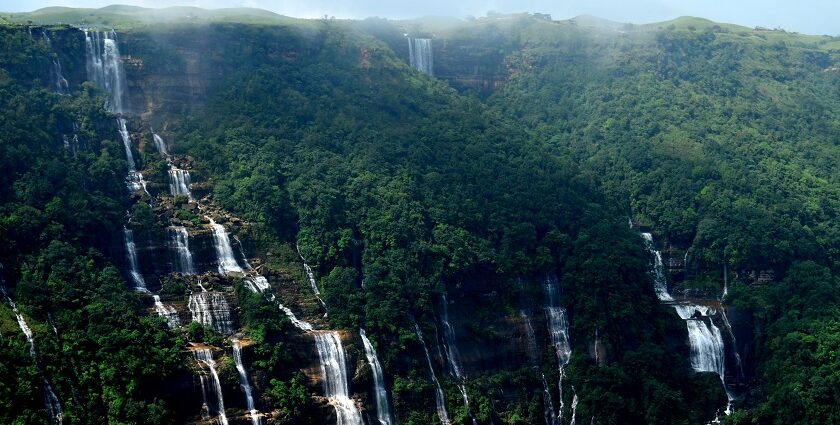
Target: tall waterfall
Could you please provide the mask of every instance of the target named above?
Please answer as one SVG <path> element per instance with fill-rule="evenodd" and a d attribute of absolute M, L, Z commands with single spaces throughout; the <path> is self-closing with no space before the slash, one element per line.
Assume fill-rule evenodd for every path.
<path fill-rule="evenodd" d="M 559 285 L 555 276 L 547 276 L 544 287 L 547 299 L 546 313 L 550 338 L 552 344 L 557 358 L 559 375 L 558 384 L 560 405 L 557 414 L 558 421 L 562 423 L 563 409 L 564 411 L 563 388 L 564 368 L 569 362 L 572 351 L 569 336 L 569 326 L 565 310 L 560 306 Z"/>
<path fill-rule="evenodd" d="M 437 414 L 442 425 L 451 425 L 451 421 L 448 415 L 445 403 L 445 395 L 436 376 L 428 349 L 426 345 L 419 326 L 415 323 L 415 331 L 423 347 L 429 368 L 431 378 L 436 388 L 435 398 Z"/>
<path fill-rule="evenodd" d="M 225 412 L 225 410 L 222 389 L 218 375 L 216 371 L 216 364 L 214 360 L 210 349 L 200 349 L 194 351 L 195 358 L 202 368 L 206 367 L 209 371 L 212 379 L 212 385 L 208 384 L 206 379 L 202 378 L 202 386 L 206 386 L 209 388 L 203 388 L 202 391 L 206 394 L 208 391 L 216 396 L 218 418 L 220 423 L 223 425 L 228 425 L 228 421 Z"/>
<path fill-rule="evenodd" d="M 40 369 L 37 356 L 33 334 L 21 313 L 18 310 L 16 305 L 6 293 L 3 284 L 2 276 L 0 276 L 0 292 L 12 309 L 16 317 L 19 327 L 24 334 L 29 345 L 29 354 L 38 369 Z M 60 401 L 54 392 L 52 386 L 45 376 L 42 381 L 44 388 L 44 402 L 50 416 L 51 424 L 57 424 L 59 425 L 63 423 L 63 412 Z M 2 264 L 0 264 L 0 271 L 2 271 Z"/>
<path fill-rule="evenodd" d="M 546 425 L 558 425 L 558 418 L 555 412 L 548 384 L 545 378 L 544 374 L 541 374 L 541 378 L 543 386 L 544 412 L 545 419 Z"/>
<path fill-rule="evenodd" d="M 335 408 L 337 419 L 336 425 L 364 425 L 361 415 L 349 395 L 345 355 L 338 332 L 316 332 L 314 336 L 319 356 L 325 394 Z"/>
<path fill-rule="evenodd" d="M 408 38 L 410 63 L 411 67 L 429 75 L 433 75 L 433 64 L 432 41 L 431 39 L 416 38 Z"/>
<path fill-rule="evenodd" d="M 116 39 L 115 31 L 103 32 L 92 30 L 83 30 L 85 34 L 86 58 L 86 67 L 88 80 L 92 81 L 109 94 L 109 99 L 106 103 L 106 109 L 114 113 L 121 113 L 126 112 L 126 101 L 127 95 L 124 72 Z"/>
<path fill-rule="evenodd" d="M 180 195 L 185 196 L 192 202 L 194 199 L 190 190 L 189 187 L 191 183 L 189 171 L 176 168 L 172 165 L 168 171 L 170 183 L 170 193 L 172 196 L 176 196 Z"/>
<path fill-rule="evenodd" d="M 132 147 L 130 135 L 127 129 L 125 118 L 117 118 L 119 133 L 123 142 L 125 152 L 128 165 L 129 171 L 126 181 L 128 187 L 131 192 L 142 190 L 147 194 L 146 184 L 141 173 L 137 171 L 136 165 L 132 151 Z"/>
<path fill-rule="evenodd" d="M 648 232 L 645 232 L 641 234 L 645 241 L 646 247 L 654 256 L 654 265 L 652 272 L 654 278 L 655 290 L 656 294 L 660 301 L 673 301 L 673 297 L 669 293 L 667 287 L 667 281 L 664 272 L 663 260 L 660 251 L 656 249 L 653 243 L 652 234 Z"/>
<path fill-rule="evenodd" d="M 233 353 L 237 371 L 239 375 L 240 383 L 246 398 L 246 404 L 252 420 L 252 425 L 261 425 L 262 422 L 261 417 L 255 406 L 252 393 L 252 389 L 248 379 L 247 374 L 242 361 L 241 352 L 241 346 L 239 340 L 233 340 Z"/>
<path fill-rule="evenodd" d="M 126 254 L 129 262 L 129 272 L 136 291 L 148 292 L 145 281 L 139 271 L 137 254 L 136 253 L 136 248 L 134 240 L 133 231 L 124 226 L 124 241 L 126 250 Z"/>
<path fill-rule="evenodd" d="M 387 390 L 385 386 L 383 370 L 375 351 L 372 345 L 367 337 L 364 329 L 360 329 L 360 335 L 362 339 L 367 359 L 371 367 L 373 373 L 375 389 L 374 389 L 377 412 L 377 419 L 380 425 L 393 425 L 393 422 L 389 404 Z"/>
<path fill-rule="evenodd" d="M 170 306 L 164 305 L 158 295 L 153 295 L 155 309 L 158 315 L 167 319 L 168 326 L 171 328 L 175 328 L 180 326 L 180 319 L 177 312 L 174 308 Z"/>
<path fill-rule="evenodd" d="M 171 248 L 175 254 L 176 260 L 174 270 L 179 273 L 186 275 L 195 274 L 195 272 L 192 255 L 189 248 L 189 236 L 185 227 L 181 226 L 174 226 L 167 229 L 170 236 L 169 243 Z"/>
<path fill-rule="evenodd" d="M 708 306 L 685 304 L 673 304 L 672 306 L 680 317 L 686 322 L 688 333 L 690 349 L 690 360 L 693 370 L 700 372 L 714 372 L 718 374 L 727 394 L 728 400 L 725 412 L 728 416 L 731 412 L 731 405 L 734 398 L 726 386 L 725 377 L 725 353 L 723 339 L 720 330 L 714 323 L 711 316 L 717 312 Z M 642 233 L 647 248 L 654 256 L 655 261 L 652 273 L 654 277 L 655 290 L 660 301 L 673 302 L 673 297 L 668 293 L 661 253 L 655 249 L 651 233 Z"/>
<path fill-rule="evenodd" d="M 192 321 L 198 322 L 205 326 L 214 330 L 224 335 L 228 335 L 232 334 L 234 329 L 229 306 L 223 294 L 216 292 L 202 292 L 189 295 L 188 306 L 192 316 Z"/>
<path fill-rule="evenodd" d="M 686 322 L 688 333 L 690 349 L 690 360 L 692 369 L 698 372 L 712 372 L 717 373 L 727 394 L 728 402 L 725 412 L 728 416 L 731 412 L 731 404 L 734 398 L 726 386 L 725 377 L 725 355 L 724 344 L 721 331 L 715 324 L 712 318 L 716 311 L 708 306 L 696 305 L 674 305 L 675 312 Z"/>
<path fill-rule="evenodd" d="M 476 420 L 474 419 L 470 410 L 470 405 L 465 383 L 467 377 L 463 371 L 460 361 L 460 355 L 456 343 L 456 339 L 454 329 L 449 321 L 448 308 L 448 302 L 445 292 L 442 296 L 442 304 L 441 320 L 444 330 L 444 346 L 450 373 L 458 382 L 458 387 L 463 399 L 469 415 L 475 425 Z"/>
<path fill-rule="evenodd" d="M 54 85 L 55 92 L 62 95 L 65 95 L 69 93 L 69 85 L 67 81 L 63 76 L 60 61 L 57 56 L 51 61 L 52 65 L 50 71 L 50 75 Z M 51 48 L 51 41 L 46 30 L 42 30 L 43 39 L 47 46 Z"/>
<path fill-rule="evenodd" d="M 209 219 L 212 227 L 214 239 L 214 243 L 217 255 L 218 263 L 218 269 L 220 274 L 226 275 L 230 272 L 242 273 L 243 270 L 236 261 L 232 249 L 227 232 L 223 226 L 216 223 L 213 219 Z"/>

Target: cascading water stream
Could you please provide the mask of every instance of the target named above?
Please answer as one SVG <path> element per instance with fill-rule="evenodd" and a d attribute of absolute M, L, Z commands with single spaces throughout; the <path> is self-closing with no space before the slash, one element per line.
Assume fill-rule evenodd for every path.
<path fill-rule="evenodd" d="M 189 188 L 191 181 L 189 171 L 176 168 L 171 165 L 168 172 L 170 184 L 170 194 L 173 196 L 186 196 L 191 201 L 195 201 Z"/>
<path fill-rule="evenodd" d="M 218 375 L 216 371 L 216 364 L 214 360 L 210 349 L 199 349 L 194 351 L 195 358 L 200 365 L 204 365 L 209 370 L 212 381 L 212 385 L 207 385 L 208 389 L 216 396 L 218 417 L 219 421 L 222 425 L 228 425 L 228 421 L 225 412 L 225 410 L 222 389 Z M 202 386 L 204 387 L 207 382 L 207 380 L 202 377 Z M 203 387 L 202 390 L 206 396 L 206 391 Z"/>
<path fill-rule="evenodd" d="M 142 173 L 137 171 L 132 149 L 131 138 L 126 126 L 127 122 L 124 118 L 117 118 L 118 130 L 123 143 L 129 170 L 126 180 L 128 189 L 132 192 L 143 190 L 147 195 L 151 196 L 148 191 Z"/>
<path fill-rule="evenodd" d="M 215 292 L 201 292 L 189 295 L 188 306 L 192 316 L 192 321 L 195 321 L 224 335 L 228 335 L 232 334 L 234 329 L 229 306 L 225 298 L 221 293 Z"/>
<path fill-rule="evenodd" d="M 233 340 L 233 354 L 240 381 L 240 385 L 246 397 L 246 405 L 252 420 L 252 425 L 261 425 L 262 421 L 261 417 L 255 406 L 252 393 L 252 389 L 248 379 L 247 374 L 242 361 L 241 350 L 241 346 L 239 340 Z"/>
<path fill-rule="evenodd" d="M 243 278 L 244 285 L 254 293 L 263 293 L 270 288 L 270 286 L 266 278 L 262 276 L 247 276 Z M 313 326 L 309 323 L 298 319 L 292 311 L 281 303 L 277 302 L 278 307 L 287 317 L 295 327 L 304 332 L 308 332 L 313 330 Z M 272 293 L 266 298 L 270 301 L 275 302 L 276 298 Z"/>
<path fill-rule="evenodd" d="M 559 283 L 555 277 L 547 275 L 544 287 L 547 299 L 546 313 L 548 325 L 549 336 L 557 358 L 558 367 L 559 410 L 557 413 L 557 421 L 562 423 L 563 412 L 564 408 L 563 391 L 563 379 L 565 375 L 564 370 L 570 359 L 572 351 L 569 336 L 569 324 L 567 319 L 565 310 L 560 306 Z"/>
<path fill-rule="evenodd" d="M 6 293 L 4 283 L 0 275 L 0 293 L 12 309 L 22 333 L 24 334 L 29 345 L 29 353 L 31 358 L 40 371 L 40 367 L 37 358 L 37 353 L 32 332 L 25 320 L 23 316 L 18 310 L 16 305 Z M 59 425 L 63 424 L 63 412 L 61 404 L 52 387 L 52 386 L 45 376 L 42 380 L 44 388 L 44 402 L 50 417 L 51 423 Z M 2 272 L 2 264 L 0 264 L 0 272 Z"/>
<path fill-rule="evenodd" d="M 408 38 L 409 49 L 410 65 L 411 67 L 429 75 L 433 75 L 433 64 L 432 41 L 431 39 L 418 38 Z"/>
<path fill-rule="evenodd" d="M 387 390 L 385 386 L 383 370 L 375 351 L 372 345 L 367 337 L 364 329 L 360 329 L 360 335 L 362 339 L 367 359 L 371 367 L 374 379 L 374 392 L 377 410 L 377 419 L 380 425 L 393 425 L 393 422 L 389 404 Z"/>
<path fill-rule="evenodd" d="M 337 332 L 330 331 L 314 333 L 314 336 L 319 356 L 325 395 L 335 409 L 337 420 L 336 425 L 364 425 L 360 412 L 349 396 L 347 373 L 345 356 L 340 338 Z"/>
<path fill-rule="evenodd" d="M 217 255 L 219 274 L 226 275 L 231 272 L 239 273 L 243 273 L 243 269 L 238 264 L 234 256 L 227 232 L 223 226 L 217 223 L 212 219 L 208 217 L 213 231 L 214 243 Z"/>
<path fill-rule="evenodd" d="M 664 267 L 661 252 L 656 249 L 653 243 L 652 233 L 645 232 L 641 234 L 645 242 L 647 248 L 654 256 L 654 265 L 651 271 L 654 278 L 655 290 L 656 294 L 660 301 L 673 301 L 673 297 L 669 293 L 667 287 L 667 281 L 664 272 Z"/>
<path fill-rule="evenodd" d="M 296 249 L 300 258 L 301 258 L 305 272 L 309 280 L 310 286 L 314 294 L 326 312 L 326 305 L 320 296 L 320 292 L 318 288 L 314 273 L 312 269 L 307 262 L 300 251 L 299 245 L 296 244 Z"/>
<path fill-rule="evenodd" d="M 164 305 L 158 295 L 153 295 L 155 309 L 158 315 L 165 318 L 169 327 L 172 328 L 177 328 L 180 324 L 180 319 L 177 312 L 174 308 L 170 306 Z"/>
<path fill-rule="evenodd" d="M 423 347 L 429 368 L 431 378 L 435 386 L 436 390 L 435 397 L 437 413 L 441 423 L 441 425 L 451 425 L 451 421 L 448 415 L 445 403 L 445 396 L 435 373 L 429 352 L 420 329 L 419 327 L 415 322 L 415 331 Z"/>
<path fill-rule="evenodd" d="M 124 226 L 124 242 L 126 250 L 126 254 L 129 262 L 129 271 L 135 290 L 143 292 L 148 292 L 145 281 L 139 271 L 137 254 L 136 253 L 136 248 L 134 240 L 133 231 Z"/>
<path fill-rule="evenodd" d="M 543 394 L 544 404 L 545 408 L 544 413 L 546 425 L 558 425 L 558 418 L 555 412 L 554 407 L 551 396 L 550 390 L 544 374 L 541 374 L 541 378 L 543 386 Z"/>
<path fill-rule="evenodd" d="M 458 382 L 458 387 L 464 401 L 465 406 L 474 424 L 476 424 L 476 420 L 472 415 L 465 383 L 467 378 L 460 363 L 460 354 L 457 348 L 454 329 L 449 321 L 448 308 L 448 301 L 445 292 L 442 296 L 442 303 L 441 320 L 444 330 L 444 346 L 450 373 Z"/>
<path fill-rule="evenodd" d="M 167 151 L 166 145 L 162 138 L 156 133 L 152 129 L 153 140 L 158 151 L 163 156 L 168 160 L 169 158 L 168 149 Z"/>
<path fill-rule="evenodd" d="M 720 330 L 715 324 L 711 316 L 717 312 L 708 306 L 692 304 L 671 304 L 679 316 L 686 322 L 690 351 L 690 361 L 693 370 L 697 372 L 714 372 L 718 374 L 728 398 L 728 402 L 725 411 L 727 415 L 731 414 L 731 408 L 734 397 L 728 389 L 725 380 L 725 353 L 723 340 Z M 654 266 L 651 272 L 654 278 L 655 290 L 660 301 L 667 302 L 674 302 L 673 298 L 668 292 L 661 252 L 655 248 L 651 233 L 642 233 L 647 248 L 654 257 Z"/>
<path fill-rule="evenodd" d="M 170 247 L 175 254 L 175 264 L 174 271 L 186 275 L 190 275 L 195 274 L 195 272 L 192 255 L 189 248 L 189 236 L 185 227 L 179 226 L 176 226 L 168 228 Z"/>
<path fill-rule="evenodd" d="M 87 80 L 93 81 L 100 88 L 109 94 L 109 98 L 106 102 L 106 109 L 113 113 L 126 113 L 126 100 L 127 96 L 124 72 L 116 39 L 116 34 L 113 30 L 109 32 L 102 32 L 94 30 L 83 30 L 85 35 Z"/>

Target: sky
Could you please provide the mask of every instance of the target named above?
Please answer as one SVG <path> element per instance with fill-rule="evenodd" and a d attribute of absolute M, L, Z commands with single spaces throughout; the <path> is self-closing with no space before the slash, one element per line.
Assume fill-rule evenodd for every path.
<path fill-rule="evenodd" d="M 256 7 L 293 17 L 314 18 L 326 15 L 342 18 L 362 18 L 374 16 L 397 19 L 436 15 L 461 17 L 486 15 L 488 11 L 504 13 L 519 12 L 531 12 L 550 13 L 554 19 L 565 19 L 587 14 L 618 21 L 640 24 L 667 20 L 682 16 L 697 16 L 720 22 L 738 24 L 751 27 L 760 26 L 810 34 L 840 35 L 840 0 L 582 0 L 326 0 L 27 0 L 0 0 L 0 12 L 22 12 L 50 6 L 87 7 L 97 8 L 116 3 L 148 7 L 193 6 L 208 8 L 235 7 Z"/>

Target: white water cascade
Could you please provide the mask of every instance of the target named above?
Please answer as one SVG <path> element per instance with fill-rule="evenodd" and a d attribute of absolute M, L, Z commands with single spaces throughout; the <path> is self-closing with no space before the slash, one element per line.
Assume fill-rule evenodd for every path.
<path fill-rule="evenodd" d="M 364 425 L 361 415 L 353 401 L 349 396 L 348 383 L 345 355 L 340 338 L 337 332 L 330 331 L 314 333 L 317 348 L 319 356 L 325 395 L 335 408 L 337 419 L 336 425 Z"/>
<path fill-rule="evenodd" d="M 184 275 L 188 275 L 195 274 L 195 272 L 192 255 L 189 248 L 189 236 L 185 227 L 181 226 L 174 226 L 167 229 L 170 236 L 169 243 L 171 248 L 175 254 L 176 261 L 173 270 Z"/>
<path fill-rule="evenodd" d="M 262 276 L 247 276 L 243 278 L 243 282 L 248 289 L 255 293 L 263 293 L 270 288 L 270 285 L 266 278 Z M 292 311 L 281 303 L 277 302 L 278 307 L 287 317 L 295 327 L 304 332 L 308 332 L 313 330 L 313 326 L 308 322 L 298 319 Z M 266 298 L 270 301 L 275 302 L 276 298 L 272 293 Z"/>
<path fill-rule="evenodd" d="M 189 295 L 188 306 L 192 316 L 192 321 L 195 321 L 224 335 L 228 335 L 232 334 L 234 329 L 229 306 L 223 294 L 216 292 L 201 292 Z"/>
<path fill-rule="evenodd" d="M 648 232 L 641 233 L 647 248 L 654 256 L 654 266 L 651 272 L 653 273 L 656 294 L 660 301 L 673 301 L 673 297 L 669 293 L 667 287 L 667 281 L 665 277 L 662 257 L 661 252 L 656 249 L 653 243 L 652 234 Z"/>
<path fill-rule="evenodd" d="M 714 372 L 718 374 L 726 392 L 728 400 L 725 412 L 728 416 L 732 412 L 731 406 L 734 398 L 726 386 L 725 379 L 725 352 L 722 334 L 711 318 L 717 312 L 708 306 L 692 304 L 672 304 L 679 317 L 686 322 L 689 340 L 691 365 L 693 370 L 697 372 Z M 655 290 L 660 301 L 673 302 L 673 298 L 668 292 L 661 252 L 655 249 L 651 233 L 642 233 L 647 248 L 654 256 L 654 267 L 652 271 L 654 278 Z"/>
<path fill-rule="evenodd" d="M 544 374 L 541 374 L 541 378 L 543 386 L 544 412 L 545 419 L 546 425 L 558 425 L 558 418 L 555 412 L 548 384 L 545 378 Z"/>
<path fill-rule="evenodd" d="M 94 30 L 83 30 L 85 35 L 86 57 L 86 67 L 88 80 L 92 81 L 103 90 L 109 94 L 109 99 L 106 103 L 106 109 L 113 113 L 121 113 L 126 112 L 126 100 L 127 96 L 124 72 L 116 39 L 116 34 L 113 30 L 109 32 L 102 32 Z"/>
<path fill-rule="evenodd" d="M 560 405 L 557 414 L 557 422 L 562 423 L 563 412 L 564 408 L 563 391 L 563 379 L 565 374 L 564 369 L 569 362 L 572 351 L 569 336 L 569 325 L 565 310 L 560 305 L 559 284 L 555 276 L 547 276 L 544 286 L 544 290 L 547 298 L 546 313 L 548 325 L 549 336 L 557 358 L 559 376 L 558 383 Z"/>
<path fill-rule="evenodd" d="M 170 194 L 173 196 L 186 196 L 191 201 L 195 201 L 189 188 L 191 181 L 189 171 L 176 168 L 174 166 L 170 166 L 168 173 L 170 182 Z"/>
<path fill-rule="evenodd" d="M 242 361 L 241 350 L 241 346 L 239 340 L 233 340 L 233 354 L 240 381 L 240 385 L 245 395 L 247 408 L 251 417 L 252 425 L 261 425 L 262 419 L 257 410 L 254 403 L 251 386 L 248 379 L 247 374 Z"/>
<path fill-rule="evenodd" d="M 212 379 L 212 385 L 208 384 L 204 376 L 202 376 L 202 391 L 206 396 L 207 390 L 216 396 L 218 417 L 219 421 L 221 425 L 228 425 L 228 421 L 226 416 L 222 391 L 219 378 L 215 368 L 216 364 L 214 360 L 210 349 L 199 349 L 194 351 L 194 355 L 197 361 L 202 368 L 206 367 L 209 371 Z M 204 388 L 206 385 L 208 388 Z M 209 410 L 209 406 L 206 408 Z M 206 398 L 205 403 L 206 406 Z"/>
<path fill-rule="evenodd" d="M 374 379 L 374 391 L 377 410 L 377 419 L 380 425 L 393 425 L 393 422 L 389 404 L 387 390 L 385 386 L 383 369 L 379 361 L 375 350 L 367 337 L 364 329 L 360 329 L 360 335 L 362 339 L 365 350 L 367 360 L 371 367 Z"/>
<path fill-rule="evenodd" d="M 326 305 L 320 296 L 320 292 L 318 288 L 314 273 L 312 269 L 308 264 L 306 260 L 303 256 L 300 251 L 299 245 L 296 244 L 296 248 L 297 252 L 303 263 L 304 270 L 308 277 L 311 289 L 321 305 L 323 306 L 324 310 L 326 310 Z"/>
<path fill-rule="evenodd" d="M 129 271 L 135 290 L 143 292 L 148 292 L 145 281 L 139 271 L 138 261 L 134 239 L 133 231 L 124 226 L 124 243 L 125 245 L 127 258 L 129 262 Z"/>
<path fill-rule="evenodd" d="M 127 129 L 125 118 L 117 118 L 119 133 L 123 143 L 129 170 L 126 180 L 127 186 L 131 192 L 142 190 L 148 195 L 146 184 L 141 173 L 137 171 L 135 162 L 132 151 L 132 147 L 130 135 Z"/>
<path fill-rule="evenodd" d="M 153 140 L 157 149 L 161 155 L 168 159 L 169 157 L 168 151 L 166 147 L 166 145 L 162 138 L 152 130 L 152 132 Z"/>
<path fill-rule="evenodd" d="M 155 309 L 158 315 L 165 318 L 169 327 L 172 328 L 177 328 L 180 324 L 180 319 L 177 312 L 173 307 L 163 304 L 159 296 L 157 295 L 153 295 Z"/>
<path fill-rule="evenodd" d="M 433 75 L 433 64 L 432 41 L 431 39 L 418 38 L 408 38 L 409 50 L 410 66 L 420 71 L 429 75 Z"/>
<path fill-rule="evenodd" d="M 6 293 L 4 283 L 0 275 L 0 292 L 15 314 L 19 327 L 24 334 L 29 345 L 29 354 L 38 369 L 41 369 L 38 364 L 36 348 L 32 332 L 21 313 L 17 309 L 16 305 Z M 54 392 L 52 386 L 44 376 L 43 380 L 44 392 L 44 402 L 51 419 L 51 423 L 59 425 L 63 424 L 63 412 L 60 401 Z M 2 264 L 0 264 L 0 272 L 2 272 Z"/>
<path fill-rule="evenodd" d="M 451 421 L 448 415 L 445 403 L 445 396 L 435 373 L 429 352 L 424 340 L 422 333 L 418 325 L 415 322 L 415 331 L 423 347 L 429 368 L 431 379 L 435 385 L 436 391 L 435 397 L 437 414 L 442 425 L 451 425 Z"/>
<path fill-rule="evenodd" d="M 213 219 L 209 219 L 213 231 L 214 241 L 218 262 L 218 269 L 220 274 L 227 275 L 229 272 L 242 273 L 243 269 L 239 265 L 235 259 L 227 232 L 223 226 L 217 223 Z"/>
<path fill-rule="evenodd" d="M 448 302 L 445 292 L 442 296 L 442 305 L 441 320 L 444 330 L 444 346 L 450 373 L 458 382 L 458 387 L 463 399 L 469 415 L 474 425 L 476 421 L 472 416 L 470 409 L 470 405 L 465 383 L 467 378 L 460 362 L 460 354 L 457 348 L 454 329 L 449 321 L 448 308 Z"/>
<path fill-rule="evenodd" d="M 52 66 L 50 72 L 54 85 L 55 92 L 61 95 L 67 95 L 69 92 L 69 85 L 67 81 L 63 76 L 60 61 L 57 57 L 52 60 Z M 45 30 L 42 30 L 43 39 L 47 46 L 51 48 L 51 41 L 48 34 Z"/>

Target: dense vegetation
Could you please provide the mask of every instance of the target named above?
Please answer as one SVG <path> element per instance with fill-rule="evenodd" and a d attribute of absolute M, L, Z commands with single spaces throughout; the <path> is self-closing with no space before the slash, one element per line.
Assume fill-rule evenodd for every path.
<path fill-rule="evenodd" d="M 0 422 L 10 424 L 46 423 L 43 378 L 49 379 L 62 402 L 66 423 L 175 423 L 178 419 L 165 395 L 173 393 L 163 384 L 186 367 L 177 343 L 160 318 L 148 316 L 137 297 L 128 290 L 120 273 L 102 253 L 121 227 L 125 188 L 121 179 L 127 170 L 120 146 L 111 139 L 113 125 L 102 108 L 102 98 L 93 96 L 89 86 L 71 97 L 55 94 L 29 79 L 39 70 L 34 64 L 52 54 L 44 43 L 31 40 L 24 29 L 3 27 L 0 52 L 0 200 L 0 261 L 8 292 L 34 333 L 38 364 L 30 360 L 30 349 L 6 300 L 0 308 L 0 331 L 3 335 L 0 366 Z M 61 134 L 71 133 L 75 122 L 78 144 L 87 147 L 74 154 L 63 146 Z"/>
<path fill-rule="evenodd" d="M 559 276 L 575 349 L 566 372 L 564 405 L 578 395 L 577 420 L 604 423 L 706 424 L 726 400 L 717 375 L 691 372 L 683 322 L 656 300 L 649 272 L 652 261 L 627 216 L 689 254 L 688 278 L 674 287 L 716 299 L 726 278 L 731 303 L 752 327 L 745 390 L 731 424 L 833 423 L 840 420 L 840 382 L 837 367 L 840 254 L 838 147 L 840 78 L 836 40 L 682 19 L 666 25 L 586 27 L 583 22 L 554 22 L 525 15 L 464 23 L 293 21 L 238 10 L 229 21 L 261 22 L 145 28 L 139 11 L 113 8 L 97 19 L 135 28 L 123 53 L 146 60 L 129 74 L 139 80 L 154 72 L 176 74 L 186 62 L 180 50 L 191 43 L 216 49 L 205 59 L 217 78 L 202 105 L 160 111 L 177 141 L 174 152 L 196 159 L 194 174 L 212 185 L 213 200 L 261 232 L 254 249 L 294 257 L 295 246 L 316 268 L 331 328 L 353 330 L 363 326 L 375 341 L 387 375 L 399 424 L 434 424 L 434 392 L 413 323 L 436 345 L 435 326 L 443 293 L 469 311 L 459 324 L 477 344 L 505 346 L 500 319 L 539 305 L 544 276 Z M 38 82 L 54 54 L 44 42 L 31 39 L 23 27 L 0 28 L 0 258 L 9 293 L 35 332 L 39 362 L 32 362 L 10 306 L 3 304 L 0 326 L 6 348 L 0 358 L 0 419 L 5 423 L 43 423 L 42 376 L 51 380 L 65 404 L 66 418 L 71 423 L 175 423 L 195 413 L 177 404 L 175 378 L 187 372 L 183 337 L 222 346 L 222 338 L 194 323 L 176 336 L 132 294 L 114 266 L 113 242 L 124 223 L 126 165 L 109 116 L 92 85 L 75 86 L 71 97 L 53 94 Z M 276 411 L 279 423 L 314 423 L 322 417 L 306 388 L 307 349 L 288 320 L 262 298 L 236 284 L 240 320 L 250 344 L 249 360 L 265 408 Z M 464 407 L 454 379 L 440 375 L 455 422 L 523 424 L 544 422 L 541 374 L 554 383 L 559 379 L 554 354 L 547 346 L 539 364 L 498 364 L 472 374 L 466 385 L 472 408 Z M 439 80 L 411 70 L 405 63 L 405 30 L 446 40 L 446 48 L 435 46 Z M 152 209 L 142 202 L 130 206 L 135 229 L 160 227 Z M 166 172 L 162 159 L 143 153 L 152 181 Z M 64 149 L 61 135 L 77 133 L 84 149 Z M 236 373 L 222 361 L 222 379 L 235 388 Z M 369 389 L 365 371 L 353 385 Z M 198 223 L 200 218 L 184 209 L 183 220 Z M 49 20 L 49 10 L 29 17 Z M 469 86 L 484 77 L 491 83 Z"/>

